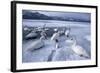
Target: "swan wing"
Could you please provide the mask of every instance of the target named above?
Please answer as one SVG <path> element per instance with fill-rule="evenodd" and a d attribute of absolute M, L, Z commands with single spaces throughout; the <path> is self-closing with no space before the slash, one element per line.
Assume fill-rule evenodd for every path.
<path fill-rule="evenodd" d="M 72 48 L 74 52 L 78 54 L 82 54 L 83 52 L 83 48 L 79 46 L 73 46 Z"/>
<path fill-rule="evenodd" d="M 40 40 L 38 40 L 29 45 L 28 49 L 33 50 L 37 49 L 43 46 L 45 44 Z"/>

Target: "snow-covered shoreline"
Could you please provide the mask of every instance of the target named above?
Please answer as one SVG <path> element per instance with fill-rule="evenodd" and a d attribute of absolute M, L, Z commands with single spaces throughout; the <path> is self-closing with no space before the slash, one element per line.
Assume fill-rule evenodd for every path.
<path fill-rule="evenodd" d="M 67 43 L 66 45 L 65 42 L 66 38 L 64 37 L 61 38 L 60 40 L 61 40 L 60 44 L 62 45 L 59 49 L 54 52 L 51 52 L 55 49 L 54 44 L 54 42 L 50 41 L 50 37 L 49 36 L 47 40 L 45 40 L 45 46 L 39 49 L 32 52 L 28 51 L 27 52 L 27 47 L 36 40 L 40 39 L 39 38 L 27 40 L 23 40 L 22 59 L 23 63 L 32 62 L 48 62 L 48 60 L 51 60 L 51 62 L 54 61 L 64 61 L 71 60 L 69 61 L 74 60 L 86 60 L 86 58 L 84 58 L 80 57 L 71 51 L 69 47 L 68 49 Z M 67 22 L 63 21 L 53 21 L 53 20 L 51 21 L 47 20 L 49 21 L 43 20 L 45 21 L 41 20 L 37 20 L 39 21 L 33 20 L 35 21 L 31 20 L 33 21 L 29 20 L 31 21 L 23 21 L 23 27 L 26 26 L 34 27 L 38 27 L 42 26 L 41 27 L 45 24 L 46 24 L 46 27 L 51 27 L 49 28 L 56 27 L 68 27 L 70 24 L 71 31 L 71 35 L 74 35 L 77 39 L 78 44 L 82 46 L 84 49 L 90 53 L 91 51 L 90 43 L 92 42 L 88 42 L 87 43 L 87 39 L 89 41 L 90 41 L 90 36 L 89 36 L 91 31 L 90 30 L 90 23 L 78 22 L 69 22 L 65 21 Z M 88 59 L 92 58 L 91 57 L 91 54 L 90 57 Z M 50 59 L 51 57 L 52 59 L 52 60 Z M 55 55 L 50 55 L 53 54 Z M 84 39 L 86 39 L 85 41 Z"/>

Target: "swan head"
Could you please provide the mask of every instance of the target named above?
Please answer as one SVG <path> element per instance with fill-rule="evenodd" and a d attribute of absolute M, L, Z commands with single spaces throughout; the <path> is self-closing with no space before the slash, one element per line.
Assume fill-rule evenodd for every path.
<path fill-rule="evenodd" d="M 55 27 L 54 32 L 58 32 L 58 28 L 56 28 Z"/>
<path fill-rule="evenodd" d="M 66 43 L 69 43 L 70 45 L 71 46 L 75 46 L 76 44 L 76 38 L 72 36 L 69 36 L 66 41 Z"/>
<path fill-rule="evenodd" d="M 71 38 L 71 39 L 73 42 L 72 46 L 75 46 L 77 42 L 75 35 L 74 37 Z"/>

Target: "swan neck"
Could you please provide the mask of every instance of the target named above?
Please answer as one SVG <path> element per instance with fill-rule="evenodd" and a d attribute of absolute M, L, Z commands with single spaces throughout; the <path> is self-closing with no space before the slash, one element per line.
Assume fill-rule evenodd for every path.
<path fill-rule="evenodd" d="M 40 37 L 40 41 L 41 40 L 44 38 Z"/>
<path fill-rule="evenodd" d="M 41 35 L 40 40 L 44 40 L 45 39 L 43 35 L 42 37 Z"/>
<path fill-rule="evenodd" d="M 76 40 L 74 40 L 73 46 L 77 45 L 76 44 Z"/>

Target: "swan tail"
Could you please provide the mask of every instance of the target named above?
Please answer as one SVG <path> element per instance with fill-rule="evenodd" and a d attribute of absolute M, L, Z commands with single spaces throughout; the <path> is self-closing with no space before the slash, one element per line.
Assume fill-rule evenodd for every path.
<path fill-rule="evenodd" d="M 89 58 L 89 55 L 85 55 L 81 54 L 80 57 Z"/>

